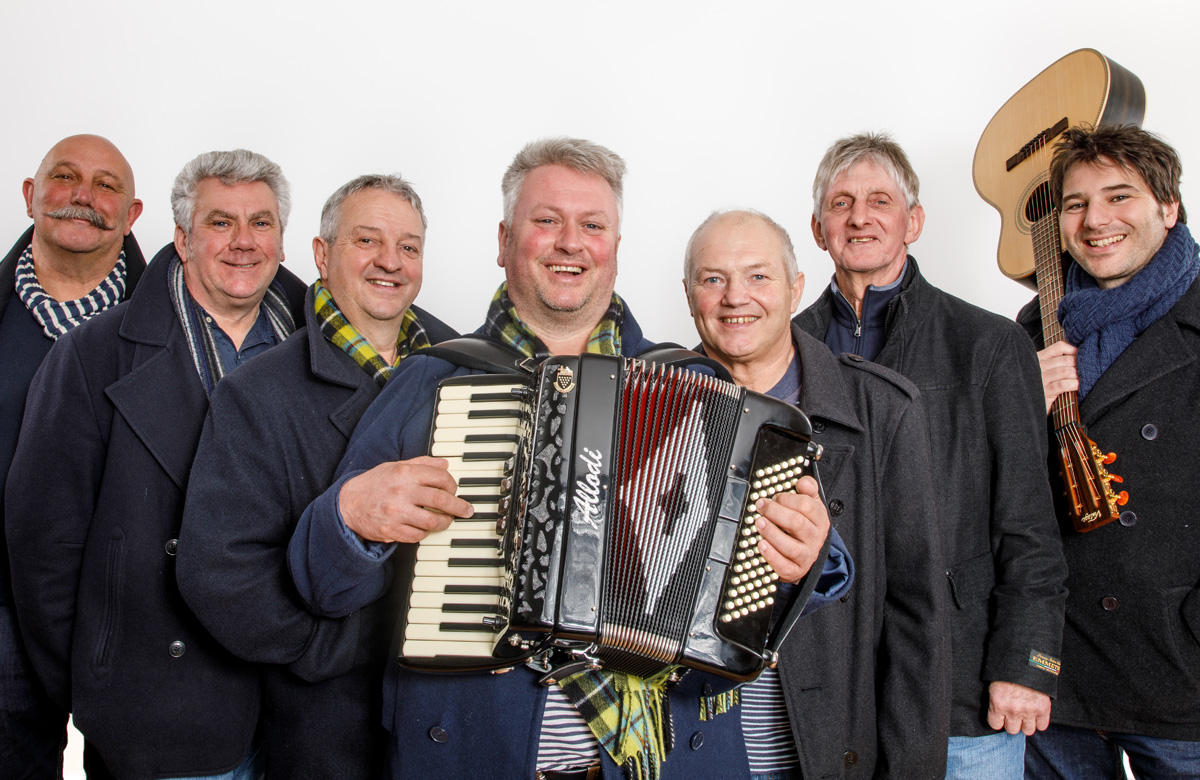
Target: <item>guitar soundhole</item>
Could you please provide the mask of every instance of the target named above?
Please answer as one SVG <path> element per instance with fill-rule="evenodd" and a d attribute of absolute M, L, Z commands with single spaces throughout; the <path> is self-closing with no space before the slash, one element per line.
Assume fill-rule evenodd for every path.
<path fill-rule="evenodd" d="M 1051 199 L 1049 183 L 1044 182 L 1036 187 L 1025 206 L 1025 216 L 1031 223 L 1035 223 L 1051 212 L 1053 205 Z"/>

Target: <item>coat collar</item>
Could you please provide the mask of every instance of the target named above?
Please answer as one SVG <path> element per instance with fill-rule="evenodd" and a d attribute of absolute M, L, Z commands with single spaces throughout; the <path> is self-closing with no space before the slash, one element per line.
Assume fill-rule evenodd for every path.
<path fill-rule="evenodd" d="M 799 406 L 809 417 L 819 417 L 859 431 L 866 429 L 852 403 L 854 394 L 843 376 L 838 360 L 825 345 L 793 323 L 792 336 L 801 365 L 801 398 Z"/>
<path fill-rule="evenodd" d="M 378 395 L 380 389 L 373 380 L 349 355 L 325 338 L 315 312 L 313 292 L 311 286 L 305 296 L 304 312 L 305 332 L 304 337 L 307 341 L 310 370 L 317 380 L 349 389 L 353 391 L 342 403 L 330 410 L 329 421 L 348 440 L 365 410 Z"/>
<path fill-rule="evenodd" d="M 1189 345 L 1182 332 L 1185 328 L 1200 332 L 1200 277 L 1198 277 L 1179 301 L 1162 317 L 1148 328 L 1126 349 L 1100 378 L 1080 405 L 1080 412 L 1086 424 L 1098 419 L 1126 398 L 1168 374 L 1196 362 L 1198 357 Z"/>

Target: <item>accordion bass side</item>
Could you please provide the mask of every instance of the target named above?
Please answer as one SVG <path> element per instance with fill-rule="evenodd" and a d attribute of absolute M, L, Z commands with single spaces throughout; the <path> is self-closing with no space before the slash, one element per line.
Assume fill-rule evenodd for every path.
<path fill-rule="evenodd" d="M 647 677 L 675 663 L 740 680 L 754 679 L 775 656 L 766 641 L 779 586 L 776 575 L 758 553 L 755 500 L 789 490 L 802 475 L 815 473 L 821 447 L 812 442 L 809 419 L 793 406 L 700 373 L 626 358 L 585 355 L 547 359 L 533 376 L 477 375 L 446 379 L 440 385 L 430 453 L 448 459 L 461 496 L 476 507 L 472 519 L 456 519 L 447 530 L 430 535 L 416 547 L 405 607 L 400 664 L 422 670 L 472 670 L 505 668 L 550 651 L 593 665 Z"/>

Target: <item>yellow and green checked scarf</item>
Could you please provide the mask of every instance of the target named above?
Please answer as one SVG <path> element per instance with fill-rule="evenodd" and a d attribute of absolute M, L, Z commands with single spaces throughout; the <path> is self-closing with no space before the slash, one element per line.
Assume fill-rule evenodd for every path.
<path fill-rule="evenodd" d="M 488 311 L 485 328 L 486 335 L 512 347 L 528 357 L 540 361 L 552 356 L 549 349 L 522 321 L 507 293 L 507 282 L 501 284 L 494 296 Z M 620 328 L 624 314 L 624 303 L 614 292 L 609 306 L 589 338 L 587 352 L 610 355 L 621 355 Z"/>
<path fill-rule="evenodd" d="M 315 313 L 321 325 L 321 331 L 325 338 L 348 354 L 382 387 L 391 376 L 395 367 L 386 363 L 378 352 L 358 330 L 345 319 L 332 296 L 319 278 L 312 286 Z M 397 364 L 416 350 L 430 346 L 428 337 L 411 307 L 404 312 L 397 343 Z"/>
<path fill-rule="evenodd" d="M 565 695 L 582 715 L 592 733 L 630 780 L 657 780 L 660 775 L 660 765 L 672 747 L 672 737 L 666 682 L 673 668 L 647 679 L 602 669 L 577 673 L 558 682 Z M 528 357 L 541 360 L 551 356 L 547 347 L 521 320 L 508 295 L 506 282 L 497 291 L 490 306 L 485 327 L 486 335 L 512 347 Z M 623 301 L 614 293 L 611 303 L 589 339 L 587 352 L 614 355 L 620 354 L 620 329 L 624 313 Z"/>

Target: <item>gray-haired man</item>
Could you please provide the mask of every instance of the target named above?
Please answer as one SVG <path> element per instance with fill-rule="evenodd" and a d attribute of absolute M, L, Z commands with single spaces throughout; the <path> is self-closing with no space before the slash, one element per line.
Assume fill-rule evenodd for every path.
<path fill-rule="evenodd" d="M 280 266 L 289 201 L 288 186 L 279 167 L 259 154 L 240 150 L 202 154 L 187 165 L 176 179 L 171 198 L 176 222 L 175 241 L 156 255 L 131 299 L 60 338 L 32 382 L 20 440 L 9 476 L 6 511 L 15 602 L 32 661 L 51 695 L 70 706 L 76 725 L 98 752 L 85 761 L 90 776 L 114 775 L 127 780 L 162 777 L 250 776 L 256 746 L 252 744 L 260 700 L 259 679 L 212 639 L 182 601 L 175 584 L 175 555 L 188 475 L 212 390 L 225 373 L 289 335 L 300 316 L 305 286 Z"/>
<path fill-rule="evenodd" d="M 379 776 L 382 742 L 380 686 L 391 618 L 386 609 L 361 610 L 340 619 L 314 616 L 300 600 L 287 569 L 286 549 L 299 515 L 329 484 L 360 417 L 386 384 L 399 362 L 421 347 L 458 335 L 434 316 L 412 305 L 422 284 L 426 221 L 420 198 L 408 182 L 397 176 L 365 175 L 342 186 L 327 201 L 313 249 L 321 278 L 309 288 L 304 314 L 305 327 L 277 349 L 222 382 L 215 393 L 191 474 L 178 555 L 178 583 L 187 603 L 222 645 L 262 673 L 266 698 L 261 717 L 268 778 L 363 778 Z"/>

